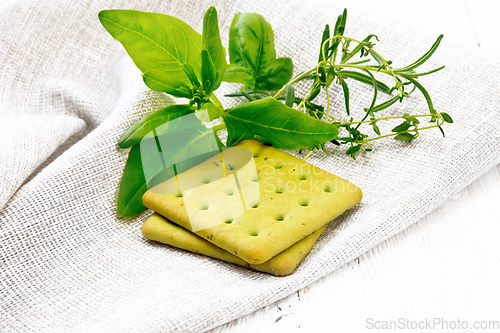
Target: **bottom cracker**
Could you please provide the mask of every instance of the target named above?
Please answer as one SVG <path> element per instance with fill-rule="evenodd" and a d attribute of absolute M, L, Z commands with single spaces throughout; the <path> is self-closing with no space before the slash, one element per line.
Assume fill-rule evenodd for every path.
<path fill-rule="evenodd" d="M 170 221 L 155 212 L 144 224 L 142 228 L 143 235 L 149 239 L 163 243 L 192 252 L 201 254 L 255 270 L 272 274 L 278 276 L 283 276 L 291 274 L 310 251 L 314 244 L 326 227 L 326 225 L 320 228 L 282 252 L 262 264 L 250 264 L 244 261 L 240 258 L 220 248 L 187 230 L 170 222 Z"/>

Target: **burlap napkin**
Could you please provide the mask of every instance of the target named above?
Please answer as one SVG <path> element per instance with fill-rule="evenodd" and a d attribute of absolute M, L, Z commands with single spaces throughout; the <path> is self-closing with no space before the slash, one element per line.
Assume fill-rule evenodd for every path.
<path fill-rule="evenodd" d="M 330 154 L 316 153 L 307 161 L 357 184 L 365 194 L 362 204 L 331 225 L 296 272 L 288 277 L 278 278 L 145 241 L 139 228 L 151 212 L 126 220 L 118 219 L 115 210 L 117 190 L 127 152 L 117 148 L 116 143 L 122 132 L 143 115 L 171 102 L 168 96 L 150 91 L 142 83 L 140 75 L 119 44 L 106 33 L 97 19 L 98 10 L 109 8 L 130 8 L 167 13 L 179 17 L 200 31 L 203 12 L 213 1 L 91 1 L 83 3 L 66 0 L 50 1 L 25 1 L 2 12 L 0 18 L 0 304 L 0 331 L 157 331 L 198 332 L 209 329 L 269 304 L 315 281 L 421 218 L 500 161 L 500 110 L 500 63 L 470 50 L 443 44 L 426 66 L 430 68 L 445 64 L 446 70 L 422 79 L 434 99 L 436 109 L 451 114 L 456 122 L 446 128 L 447 136 L 444 140 L 438 131 L 424 131 L 418 140 L 410 144 L 387 140 L 375 143 L 374 152 L 353 160 L 332 147 Z M 297 70 L 314 65 L 317 58 L 317 46 L 324 23 L 333 23 L 341 8 L 309 1 L 304 7 L 297 2 L 270 5 L 265 2 L 229 1 L 216 1 L 224 44 L 233 14 L 239 10 L 262 13 L 274 27 L 278 56 L 292 56 Z M 397 65 L 406 65 L 428 49 L 437 35 L 430 37 L 349 14 L 347 33 L 360 39 L 373 32 L 382 38 L 377 47 Z M 370 98 L 371 89 L 354 83 L 351 87 L 351 110 L 361 110 Z M 394 107 L 397 112 L 422 113 L 426 107 L 424 97 L 416 93 L 405 103 Z M 332 88 L 332 106 L 342 111 L 342 96 L 338 88 Z M 225 83 L 218 95 L 237 90 L 234 86 Z M 227 107 L 239 101 L 222 99 Z"/>

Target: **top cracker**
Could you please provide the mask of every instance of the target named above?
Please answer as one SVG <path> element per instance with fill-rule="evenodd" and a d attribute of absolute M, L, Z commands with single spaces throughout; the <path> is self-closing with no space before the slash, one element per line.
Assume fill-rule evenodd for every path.
<path fill-rule="evenodd" d="M 229 177 L 235 162 L 223 158 L 226 153 L 214 157 L 178 175 L 178 179 L 173 178 L 146 192 L 143 197 L 143 201 L 146 206 L 218 246 L 252 264 L 261 264 L 312 233 L 361 201 L 362 193 L 360 189 L 351 183 L 277 149 L 264 145 L 256 140 L 246 140 L 235 146 L 249 149 L 253 156 L 250 163 L 240 169 L 237 177 Z M 223 159 L 227 177 L 220 177 L 212 182 L 206 178 L 207 171 L 221 164 Z M 185 184 L 181 195 L 165 189 L 179 184 L 179 179 L 184 179 Z M 206 223 L 200 228 L 200 221 Z"/>

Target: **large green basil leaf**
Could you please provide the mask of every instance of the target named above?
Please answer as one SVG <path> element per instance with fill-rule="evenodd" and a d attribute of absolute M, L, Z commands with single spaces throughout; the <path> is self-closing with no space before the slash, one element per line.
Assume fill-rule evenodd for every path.
<path fill-rule="evenodd" d="M 229 32 L 229 56 L 231 64 L 237 64 L 252 70 L 255 77 L 258 73 L 260 68 L 264 66 L 268 63 L 276 59 L 276 55 L 274 45 L 274 34 L 270 24 L 259 14 L 251 13 L 237 13 L 233 20 Z"/>
<path fill-rule="evenodd" d="M 251 89 L 255 89 L 255 78 L 251 70 L 245 67 L 239 65 L 233 64 L 229 64 L 227 67 L 223 77 L 224 82 L 229 82 L 243 84 L 245 85 L 245 88 Z"/>
<path fill-rule="evenodd" d="M 270 62 L 263 66 L 258 75 L 256 79 L 256 88 L 266 90 L 278 90 L 291 80 L 293 72 L 293 64 L 291 58 L 279 58 Z"/>
<path fill-rule="evenodd" d="M 273 31 L 270 25 L 261 15 L 253 13 L 240 13 L 235 15 L 230 28 L 229 35 L 229 49 L 230 63 L 234 66 L 227 69 L 226 73 L 223 79 L 227 82 L 240 83 L 244 84 L 246 88 L 255 88 L 266 90 L 278 90 L 291 79 L 293 70 L 293 64 L 290 58 L 282 58 L 276 59 L 276 54 L 274 46 L 274 36 Z"/>
<path fill-rule="evenodd" d="M 143 157 L 141 150 L 141 144 L 136 144 L 131 149 L 124 170 L 119 189 L 117 204 L 117 209 L 119 216 L 124 217 L 133 215 L 147 208 L 142 204 L 142 197 L 148 189 L 174 176 L 176 172 L 181 173 L 219 153 L 218 148 L 225 147 L 215 133 L 216 146 L 216 150 L 207 150 L 206 147 L 213 148 L 215 147 L 207 139 L 213 131 L 190 130 L 184 129 L 176 132 L 186 139 L 186 144 L 181 145 L 172 143 L 164 153 L 173 156 L 179 162 L 175 164 L 175 169 L 171 166 L 166 168 L 159 162 L 146 160 L 145 163 L 149 163 L 149 169 L 153 169 L 157 172 L 148 171 L 148 183 L 144 174 Z M 175 136 L 176 131 L 164 135 L 169 136 Z M 155 138 L 146 138 L 144 140 L 154 142 Z M 144 157 L 152 159 L 155 158 L 147 154 Z M 179 138 L 177 138 L 171 142 L 178 142 Z M 146 148 L 152 145 L 145 144 Z"/>
<path fill-rule="evenodd" d="M 125 166 L 120 185 L 117 201 L 117 209 L 119 216 L 123 217 L 130 216 L 146 209 L 142 202 L 142 196 L 148 189 L 143 171 L 140 149 L 140 145 L 135 145 L 131 149 Z"/>
<path fill-rule="evenodd" d="M 334 125 L 313 118 L 301 112 L 291 108 L 272 98 L 268 97 L 263 99 L 249 102 L 226 110 L 223 114 L 223 118 L 227 126 L 228 134 L 227 145 L 232 146 L 245 139 L 255 139 L 272 144 L 276 148 L 291 150 L 296 149 L 316 146 L 336 138 L 338 134 L 338 128 Z"/>
<path fill-rule="evenodd" d="M 222 79 L 224 73 L 227 65 L 225 48 L 223 47 L 220 35 L 216 8 L 212 6 L 206 12 L 203 19 L 203 34 L 202 32 L 203 50 L 207 52 L 202 52 L 202 67 L 203 87 L 206 94 L 209 94 L 220 86 Z"/>
<path fill-rule="evenodd" d="M 199 56 L 202 49 L 202 37 L 188 25 L 179 19 L 163 14 L 144 12 L 132 10 L 104 10 L 99 13 L 99 19 L 106 30 L 122 44 L 136 65 L 144 74 L 144 81 L 148 87 L 154 90 L 162 91 L 177 97 L 191 98 L 193 94 L 193 86 L 183 69 L 185 64 L 190 65 L 197 76 L 201 79 L 201 61 Z"/>
<path fill-rule="evenodd" d="M 121 137 L 118 143 L 120 148 L 127 148 L 137 144 L 147 135 L 152 132 L 152 130 L 157 128 L 161 125 L 169 122 L 172 120 L 194 112 L 194 109 L 188 105 L 170 105 L 154 112 L 144 117 L 129 128 Z M 169 126 L 160 127 L 166 131 L 172 131 L 176 129 Z M 164 133 L 157 133 L 158 136 Z"/>

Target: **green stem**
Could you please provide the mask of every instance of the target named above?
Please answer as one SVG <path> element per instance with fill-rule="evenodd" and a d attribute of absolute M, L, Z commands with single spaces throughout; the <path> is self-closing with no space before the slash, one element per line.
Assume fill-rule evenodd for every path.
<path fill-rule="evenodd" d="M 368 70 L 382 73 L 387 74 L 392 76 L 394 72 L 383 69 L 377 68 L 379 67 L 367 66 L 361 66 L 358 64 L 349 64 L 351 63 L 345 64 L 337 64 L 329 61 L 325 62 L 327 63 L 331 66 L 337 68 L 341 68 L 346 67 L 360 69 Z"/>
<path fill-rule="evenodd" d="M 303 161 L 305 161 L 310 157 L 314 150 L 313 148 L 306 156 L 306 157 L 303 158 Z"/>
<path fill-rule="evenodd" d="M 383 62 L 384 66 L 385 67 L 387 68 L 389 73 L 388 74 L 392 75 L 396 81 L 397 83 L 398 81 L 394 72 L 390 66 L 389 65 L 387 61 L 377 52 L 372 48 L 370 48 L 370 52 L 372 52 L 378 56 Z"/>
<path fill-rule="evenodd" d="M 224 110 L 224 108 L 220 101 L 218 99 L 213 92 L 210 95 L 210 97 L 213 102 L 217 107 L 220 110 Z"/>
<path fill-rule="evenodd" d="M 225 123 L 221 123 L 221 124 L 216 125 L 212 127 L 213 131 L 216 132 L 220 131 L 221 130 L 226 129 L 226 127 L 227 127 Z"/>
<path fill-rule="evenodd" d="M 317 66 L 305 72 L 288 82 L 288 84 L 292 84 L 299 81 L 305 77 L 309 74 L 317 69 Z M 286 90 L 286 85 L 284 85 L 274 96 L 275 100 L 276 99 Z"/>
<path fill-rule="evenodd" d="M 299 112 L 302 107 L 303 107 L 305 99 L 306 98 L 302 99 L 302 101 L 298 104 L 297 109 Z M 307 99 L 307 96 L 306 97 Z"/>
<path fill-rule="evenodd" d="M 391 67 L 389 65 L 387 61 L 377 52 L 372 48 L 370 48 L 370 51 L 377 55 L 383 62 L 384 66 L 389 70 L 384 70 L 385 73 L 390 75 L 393 76 L 396 81 L 397 81 L 395 74 Z M 336 36 L 330 38 L 325 41 L 322 46 L 322 56 L 326 61 L 325 57 L 324 48 L 326 42 L 339 38 L 342 39 L 356 42 L 360 44 L 364 44 L 363 42 L 358 40 L 340 35 L 336 35 Z M 344 66 L 348 64 L 339 64 L 338 68 L 339 67 L 355 67 L 353 66 Z M 382 70 L 373 67 L 369 70 L 381 71 Z M 364 68 L 367 69 L 369 68 Z"/>
<path fill-rule="evenodd" d="M 344 125 L 359 124 L 366 123 L 370 123 L 374 121 L 377 121 L 391 119 L 398 119 L 403 118 L 404 120 L 404 116 L 393 116 L 389 117 L 386 117 L 378 118 L 370 120 L 362 121 L 348 122 L 341 124 Z M 434 117 L 437 115 L 435 114 L 423 114 L 421 115 L 415 115 L 411 117 Z"/>
<path fill-rule="evenodd" d="M 330 100 L 329 91 L 329 87 L 325 85 L 325 89 L 327 102 L 327 108 L 326 113 L 327 117 L 325 117 L 325 122 L 328 122 L 328 118 L 330 117 Z M 325 71 L 326 73 L 326 70 Z"/>
<path fill-rule="evenodd" d="M 353 143 L 368 143 L 368 142 L 380 139 L 405 133 L 413 132 L 417 132 L 423 130 L 434 128 L 438 127 L 444 124 L 444 121 L 441 117 L 442 122 L 439 124 L 434 125 L 420 128 L 412 129 L 411 129 L 404 131 L 393 133 L 385 135 L 370 139 L 368 139 L 360 141 L 353 141 Z M 432 115 L 435 116 L 437 115 Z"/>

